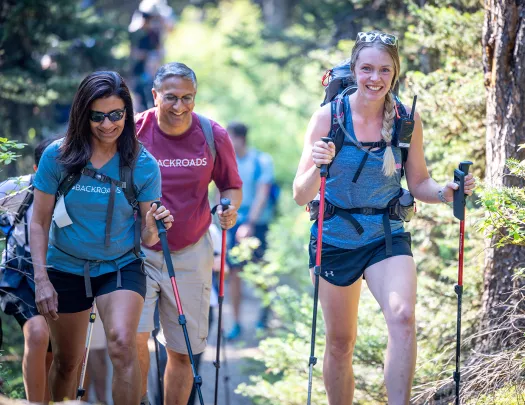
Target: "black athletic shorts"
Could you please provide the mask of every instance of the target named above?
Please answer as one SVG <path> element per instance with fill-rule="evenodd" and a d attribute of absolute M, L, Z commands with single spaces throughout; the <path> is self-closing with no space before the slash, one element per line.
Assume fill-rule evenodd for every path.
<path fill-rule="evenodd" d="M 369 267 L 387 258 L 386 255 L 386 244 L 384 239 L 374 242 L 357 249 L 344 249 L 327 244 L 323 242 L 322 247 L 321 272 L 321 277 L 330 283 L 337 286 L 349 286 L 363 276 L 365 270 Z M 403 255 L 412 256 L 411 245 L 411 236 L 409 232 L 406 232 L 392 235 L 392 256 L 399 256 Z M 309 269 L 315 266 L 317 246 L 317 239 L 311 234 L 309 248 Z"/>
<path fill-rule="evenodd" d="M 143 259 L 137 259 L 120 269 L 122 287 L 117 288 L 117 271 L 96 277 L 91 277 L 91 284 L 93 297 L 86 297 L 84 277 L 52 269 L 48 270 L 48 276 L 56 291 L 58 296 L 58 313 L 75 313 L 84 311 L 91 308 L 95 297 L 110 293 L 119 289 L 135 291 L 144 298 L 146 294 L 146 275 L 143 269 Z"/>

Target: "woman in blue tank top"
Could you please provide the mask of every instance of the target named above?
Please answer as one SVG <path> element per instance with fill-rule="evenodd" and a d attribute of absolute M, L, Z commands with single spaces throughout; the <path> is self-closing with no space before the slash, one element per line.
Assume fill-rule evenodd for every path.
<path fill-rule="evenodd" d="M 34 208 L 31 226 L 30 244 L 34 267 L 36 304 L 39 312 L 48 319 L 54 358 L 50 373 L 50 390 L 53 401 L 76 397 L 75 390 L 78 379 L 78 370 L 83 358 L 91 304 L 95 300 L 108 340 L 108 350 L 113 366 L 113 401 L 115 405 L 139 404 L 141 394 L 140 372 L 136 347 L 136 334 L 146 291 L 146 278 L 139 241 L 149 246 L 159 242 L 155 219 L 162 219 L 167 229 L 171 227 L 173 218 L 165 207 L 150 204 L 160 198 L 160 172 L 156 160 L 140 146 L 136 138 L 132 100 L 128 87 L 117 72 L 94 72 L 84 79 L 74 97 L 66 136 L 47 147 L 42 157 L 34 182 Z M 67 192 L 62 187 L 67 180 L 71 184 Z"/>
<path fill-rule="evenodd" d="M 326 184 L 325 200 L 337 208 L 334 215 L 324 220 L 319 297 L 326 325 L 326 348 L 323 371 L 325 385 L 330 405 L 344 405 L 352 403 L 354 388 L 352 358 L 357 332 L 357 317 L 362 278 L 366 279 L 369 288 L 382 309 L 388 327 L 388 341 L 384 370 L 389 405 L 408 405 L 416 360 L 415 316 L 416 288 L 416 267 L 412 256 L 410 234 L 404 231 L 402 221 L 382 214 L 384 210 L 399 195 L 402 164 L 401 149 L 392 146 L 396 108 L 392 90 L 398 81 L 400 69 L 397 37 L 376 31 L 366 33 L 359 33 L 350 58 L 350 70 L 356 80 L 356 91 L 343 99 L 346 135 L 346 144 L 336 153 L 334 142 L 325 143 L 320 139 L 329 133 L 332 123 L 331 104 L 326 104 L 314 113 L 307 129 L 303 151 L 293 186 L 295 201 L 300 205 L 305 205 L 317 196 L 320 186 L 320 166 L 330 164 L 330 174 Z M 458 186 L 452 181 L 441 187 L 428 174 L 423 151 L 423 139 L 421 119 L 417 113 L 408 158 L 404 166 L 410 193 L 417 199 L 427 203 L 449 202 L 453 200 L 453 192 Z M 313 271 L 317 246 L 317 223 L 313 224 L 311 232 L 310 249 L 310 271 Z M 465 180 L 465 192 L 471 196 L 475 184 L 470 173 Z M 356 144 L 379 142 L 367 150 Z M 359 168 L 365 154 L 367 154 L 366 164 Z M 385 228 L 390 228 L 386 236 Z"/>

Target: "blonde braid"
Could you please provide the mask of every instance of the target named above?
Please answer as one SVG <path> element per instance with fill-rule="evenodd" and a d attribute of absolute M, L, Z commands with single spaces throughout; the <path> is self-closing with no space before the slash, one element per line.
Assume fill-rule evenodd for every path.
<path fill-rule="evenodd" d="M 396 173 L 396 164 L 394 155 L 390 143 L 392 139 L 392 133 L 394 124 L 395 114 L 395 102 L 391 92 L 389 91 L 385 98 L 383 120 L 383 125 L 381 130 L 381 134 L 383 139 L 387 144 L 383 159 L 383 166 L 382 170 L 385 175 L 389 177 Z"/>

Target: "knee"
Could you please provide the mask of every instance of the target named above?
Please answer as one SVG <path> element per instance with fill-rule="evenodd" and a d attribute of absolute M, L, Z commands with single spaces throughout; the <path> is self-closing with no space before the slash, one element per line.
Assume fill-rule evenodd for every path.
<path fill-rule="evenodd" d="M 76 373 L 82 361 L 82 357 L 73 357 L 66 354 L 62 355 L 61 353 L 54 353 L 53 358 L 53 365 L 56 371 L 62 378 L 66 378 Z"/>
<path fill-rule="evenodd" d="M 124 367 L 131 365 L 136 354 L 136 334 L 126 330 L 120 330 L 112 329 L 107 337 L 107 342 L 108 352 L 113 364 L 115 368 Z"/>
<path fill-rule="evenodd" d="M 386 321 L 389 328 L 393 327 L 396 328 L 413 329 L 415 325 L 415 307 L 408 305 L 400 305 L 394 308 L 393 308 L 385 314 Z"/>
<path fill-rule="evenodd" d="M 340 359 L 346 359 L 351 358 L 353 354 L 356 341 L 356 336 L 354 333 L 349 335 L 331 336 L 327 336 L 327 345 L 326 349 L 333 358 Z"/>
<path fill-rule="evenodd" d="M 187 366 L 191 365 L 190 359 L 188 355 L 184 354 L 181 354 L 168 349 L 167 354 L 168 352 L 168 359 L 171 364 L 174 364 L 180 366 Z"/>
<path fill-rule="evenodd" d="M 47 350 L 49 343 L 49 332 L 48 327 L 46 322 L 31 322 L 31 320 L 26 323 L 25 344 L 28 351 L 37 350 Z"/>

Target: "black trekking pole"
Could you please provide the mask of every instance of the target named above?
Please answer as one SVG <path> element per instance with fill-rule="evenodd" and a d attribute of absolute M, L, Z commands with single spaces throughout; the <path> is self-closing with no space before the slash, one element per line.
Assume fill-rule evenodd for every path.
<path fill-rule="evenodd" d="M 459 164 L 459 168 L 454 170 L 454 182 L 458 184 L 459 188 L 454 193 L 453 211 L 456 218 L 460 220 L 459 254 L 458 269 L 458 282 L 454 289 L 457 296 L 457 329 L 456 352 L 456 368 L 453 377 L 455 384 L 455 393 L 456 397 L 455 402 L 456 405 L 460 405 L 460 356 L 461 334 L 461 313 L 462 305 L 463 283 L 464 244 L 465 218 L 465 204 L 464 181 L 469 171 L 469 167 L 473 163 L 469 161 L 464 161 Z"/>
<path fill-rule="evenodd" d="M 230 377 L 229 377 L 227 360 L 226 353 L 226 348 L 224 336 L 222 340 L 223 350 L 223 362 L 224 370 L 225 370 L 223 379 L 224 381 L 225 393 L 225 397 L 226 405 L 230 405 L 229 381 Z M 222 335 L 222 330 L 221 333 Z"/>
<path fill-rule="evenodd" d="M 221 260 L 219 282 L 219 287 L 218 302 L 219 308 L 218 317 L 217 334 L 216 357 L 215 363 L 213 363 L 216 369 L 215 382 L 214 405 L 217 405 L 218 397 L 218 387 L 220 363 L 221 335 L 222 337 L 222 308 L 224 297 L 224 275 L 225 269 L 226 247 L 227 230 L 223 228 L 222 233 Z M 230 200 L 226 198 L 222 198 L 220 202 L 223 212 L 227 210 L 230 204 Z M 215 213 L 216 209 L 215 206 L 211 213 Z"/>
<path fill-rule="evenodd" d="M 160 358 L 160 350 L 159 343 L 157 337 L 161 329 L 157 326 L 153 331 L 152 336 L 154 340 L 155 348 L 155 354 L 157 369 L 158 395 L 159 400 L 160 398 L 160 405 L 164 404 L 163 380 Z"/>
<path fill-rule="evenodd" d="M 200 405 L 204 405 L 203 397 L 201 392 L 202 378 L 197 372 L 194 360 L 186 324 L 186 318 L 184 314 L 178 289 L 173 264 L 171 258 L 170 251 L 166 234 L 166 230 L 163 221 L 155 219 L 158 231 L 158 235 L 162 245 L 164 257 L 170 278 L 175 298 L 177 309 L 179 313 L 178 321 L 182 328 L 190 361 L 194 380 L 194 384 L 199 398 Z M 162 203 L 159 201 L 155 201 L 151 204 L 157 204 L 157 208 Z"/>
<path fill-rule="evenodd" d="M 85 346 L 85 350 L 83 359 L 79 384 L 77 391 L 76 399 L 79 400 L 85 395 L 86 391 L 84 387 L 84 383 L 86 372 L 87 365 L 89 354 L 89 349 L 91 341 L 94 324 L 96 317 L 96 305 L 94 300 L 92 307 L 89 317 L 88 333 L 87 334 Z"/>
<path fill-rule="evenodd" d="M 315 282 L 314 293 L 314 303 L 312 324 L 311 347 L 309 362 L 309 369 L 308 392 L 307 405 L 311 405 L 312 377 L 313 379 L 313 366 L 317 363 L 317 359 L 314 355 L 315 347 L 316 327 L 318 303 L 319 283 L 319 277 L 321 273 L 321 257 L 322 247 L 323 225 L 324 217 L 325 195 L 326 179 L 328 175 L 328 165 L 321 165 L 320 174 L 321 178 L 319 207 L 318 226 L 318 232 L 316 258 L 316 263 L 314 267 Z M 330 142 L 332 140 L 327 137 L 320 138 L 326 143 Z"/>

